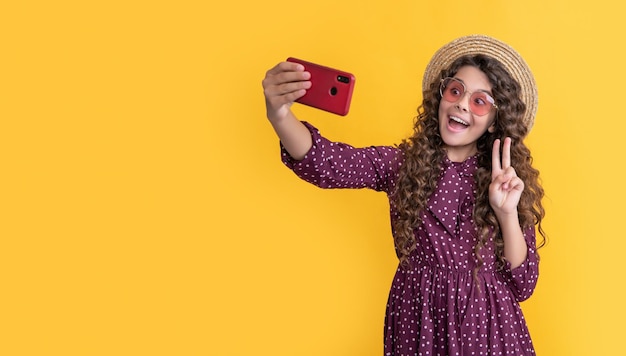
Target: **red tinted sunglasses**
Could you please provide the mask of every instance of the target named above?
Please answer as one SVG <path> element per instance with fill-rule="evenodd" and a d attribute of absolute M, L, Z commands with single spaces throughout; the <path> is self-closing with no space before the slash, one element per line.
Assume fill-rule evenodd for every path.
<path fill-rule="evenodd" d="M 449 77 L 441 80 L 440 89 L 440 95 L 445 100 L 452 103 L 457 103 L 464 97 L 466 93 L 470 94 L 469 108 L 472 113 L 479 116 L 483 116 L 489 113 L 492 108 L 498 108 L 493 97 L 488 93 L 484 91 L 469 92 L 467 91 L 464 83 L 458 79 Z"/>

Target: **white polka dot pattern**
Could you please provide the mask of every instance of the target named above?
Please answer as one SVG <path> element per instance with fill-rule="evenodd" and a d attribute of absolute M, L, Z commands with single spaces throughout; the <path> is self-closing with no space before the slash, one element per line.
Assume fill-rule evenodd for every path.
<path fill-rule="evenodd" d="M 525 230 L 524 235 L 529 247 L 527 261 L 512 270 L 508 264 L 503 270 L 496 270 L 493 240 L 480 251 L 484 264 L 479 272 L 478 285 L 471 274 L 477 262 L 473 250 L 476 243 L 476 230 L 472 217 L 475 200 L 474 173 L 477 167 L 476 156 L 460 163 L 444 160 L 438 186 L 428 202 L 428 209 L 423 214 L 423 223 L 415 229 L 417 246 L 409 258 L 411 268 L 398 268 L 390 290 L 385 318 L 384 355 L 535 355 L 534 348 L 519 304 L 533 293 L 538 278 L 538 263 L 535 247 L 535 231 L 533 227 Z M 304 123 L 312 133 L 313 146 L 302 161 L 294 161 L 283 148 L 282 161 L 301 178 L 321 188 L 369 188 L 391 194 L 402 162 L 402 154 L 397 148 L 385 146 L 358 148 L 327 140 L 310 124 Z M 398 216 L 390 204 L 391 220 Z"/>

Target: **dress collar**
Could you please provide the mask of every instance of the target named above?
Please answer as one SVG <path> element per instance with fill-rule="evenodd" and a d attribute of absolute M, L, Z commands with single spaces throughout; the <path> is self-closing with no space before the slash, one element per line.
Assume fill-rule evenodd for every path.
<path fill-rule="evenodd" d="M 446 157 L 443 161 L 441 169 L 441 175 L 437 187 L 429 199 L 427 206 L 431 213 L 448 232 L 453 236 L 458 236 L 460 221 L 466 221 L 471 219 L 474 200 L 474 196 L 472 193 L 472 188 L 474 184 L 473 175 L 477 169 L 478 161 L 477 155 L 469 157 L 462 162 L 453 162 Z"/>
<path fill-rule="evenodd" d="M 468 177 L 473 176 L 477 169 L 478 165 L 478 154 L 475 154 L 465 159 L 463 162 L 454 162 L 450 160 L 447 156 L 444 156 L 442 168 L 443 171 L 446 171 L 451 168 L 455 169 L 457 174 L 460 176 Z"/>

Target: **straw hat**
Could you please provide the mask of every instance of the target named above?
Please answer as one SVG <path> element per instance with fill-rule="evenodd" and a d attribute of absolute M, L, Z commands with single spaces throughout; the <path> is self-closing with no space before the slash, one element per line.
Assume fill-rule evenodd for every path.
<path fill-rule="evenodd" d="M 483 54 L 496 59 L 503 64 L 509 73 L 521 86 L 521 100 L 526 104 L 526 111 L 523 118 L 523 122 L 527 125 L 529 132 L 532 127 L 538 104 L 538 97 L 536 85 L 533 75 L 529 67 L 521 56 L 511 47 L 503 42 L 491 37 L 483 35 L 471 35 L 458 38 L 440 48 L 433 56 L 425 70 L 422 86 L 425 92 L 433 82 L 441 80 L 439 77 L 442 70 L 448 68 L 452 62 L 462 56 L 467 55 Z"/>

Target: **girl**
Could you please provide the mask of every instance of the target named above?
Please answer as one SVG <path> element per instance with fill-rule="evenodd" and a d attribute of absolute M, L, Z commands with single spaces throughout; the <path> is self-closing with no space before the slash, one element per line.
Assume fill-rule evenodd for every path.
<path fill-rule="evenodd" d="M 384 334 L 384 355 L 535 355 L 534 348 L 519 303 L 532 295 L 538 276 L 538 257 L 536 250 L 535 226 L 541 235 L 540 248 L 546 240 L 540 224 L 545 214 L 541 202 L 543 193 L 529 150 L 522 141 L 533 125 L 537 104 L 537 94 L 533 76 L 525 62 L 513 48 L 491 37 L 474 35 L 459 38 L 445 45 L 434 55 L 426 69 L 423 82 L 423 98 L 414 126 L 414 134 L 396 147 L 383 146 L 358 148 L 326 139 L 309 123 L 299 121 L 290 109 L 291 105 L 311 87 L 310 74 L 299 64 L 283 62 L 268 71 L 263 81 L 268 119 L 280 139 L 283 162 L 301 178 L 322 188 L 368 188 L 385 192 L 389 197 L 392 228 L 399 265 L 391 287 L 386 310 Z"/>

